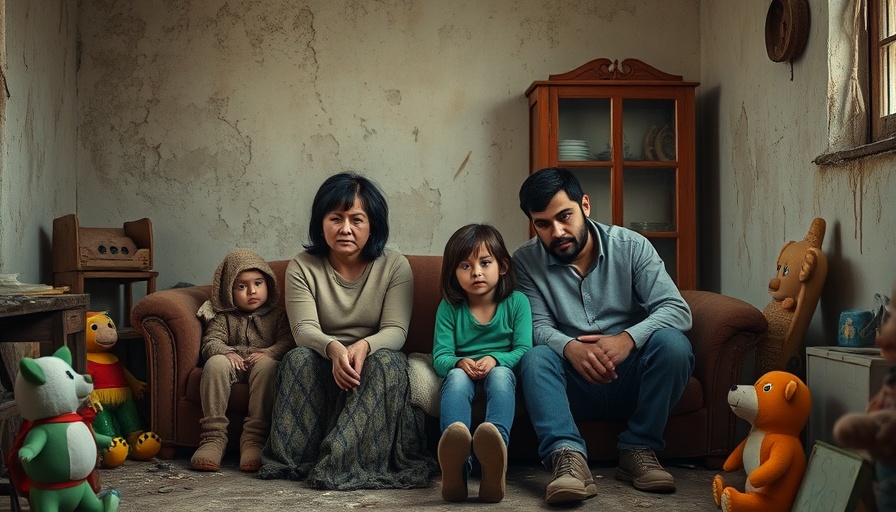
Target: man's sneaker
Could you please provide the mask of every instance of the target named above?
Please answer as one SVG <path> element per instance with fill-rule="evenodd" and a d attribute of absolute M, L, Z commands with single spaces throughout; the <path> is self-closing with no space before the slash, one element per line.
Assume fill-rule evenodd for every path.
<path fill-rule="evenodd" d="M 441 489 L 443 499 L 450 502 L 458 502 L 466 500 L 468 496 L 467 479 L 469 471 L 468 466 L 472 443 L 472 437 L 467 427 L 461 422 L 455 422 L 448 426 L 443 433 L 438 444 L 437 453 L 442 476 Z"/>
<path fill-rule="evenodd" d="M 675 492 L 676 488 L 673 477 L 661 466 L 652 450 L 648 448 L 621 451 L 618 469 L 616 473 L 616 479 L 631 482 L 636 489 L 649 492 L 668 493 Z"/>
<path fill-rule="evenodd" d="M 553 452 L 551 456 L 553 470 L 552 475 L 552 480 L 548 485 L 546 491 L 546 503 L 551 504 L 567 503 L 584 500 L 596 496 L 596 488 L 592 474 L 582 453 L 566 448 L 562 448 Z"/>

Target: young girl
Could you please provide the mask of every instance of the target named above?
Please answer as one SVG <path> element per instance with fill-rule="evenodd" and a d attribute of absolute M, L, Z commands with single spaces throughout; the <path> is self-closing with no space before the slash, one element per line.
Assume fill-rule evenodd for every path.
<path fill-rule="evenodd" d="M 486 502 L 499 502 L 504 498 L 509 434 L 515 412 L 515 368 L 523 355 L 532 345 L 532 314 L 526 295 L 514 290 L 515 282 L 510 255 L 499 232 L 488 224 L 470 224 L 457 230 L 447 242 L 442 260 L 441 281 L 442 300 L 437 311 L 433 349 L 433 365 L 437 374 L 442 376 L 440 425 L 442 434 L 438 447 L 438 458 L 442 474 L 442 497 L 447 501 L 464 501 L 468 494 L 466 482 L 472 466 L 471 448 L 483 468 L 479 499 Z M 470 436 L 471 407 L 476 387 L 481 383 L 486 395 L 486 418 Z"/>

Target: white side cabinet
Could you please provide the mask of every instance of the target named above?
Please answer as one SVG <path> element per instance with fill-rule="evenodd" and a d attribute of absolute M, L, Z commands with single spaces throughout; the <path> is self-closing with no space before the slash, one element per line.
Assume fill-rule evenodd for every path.
<path fill-rule="evenodd" d="M 885 376 L 890 367 L 896 364 L 888 362 L 879 355 L 879 350 L 875 348 L 851 348 L 827 346 L 823 347 L 806 347 L 807 385 L 810 389 L 812 404 L 807 437 L 807 452 L 817 439 L 837 446 L 832 433 L 833 425 L 844 413 L 865 411 L 871 398 L 879 391 Z"/>

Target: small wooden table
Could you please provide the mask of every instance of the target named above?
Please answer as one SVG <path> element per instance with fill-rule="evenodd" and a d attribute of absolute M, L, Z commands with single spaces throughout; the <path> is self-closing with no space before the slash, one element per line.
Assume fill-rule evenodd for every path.
<path fill-rule="evenodd" d="M 79 373 L 87 373 L 85 337 L 86 313 L 89 302 L 89 294 L 58 294 L 60 295 L 12 296 L 0 296 L 0 343 L 15 342 L 41 342 L 41 355 L 50 355 L 63 346 L 68 346 L 72 354 L 72 366 Z"/>
<path fill-rule="evenodd" d="M 61 295 L 11 296 L 0 296 L 0 343 L 23 342 L 40 342 L 40 355 L 50 355 L 62 346 L 68 346 L 72 353 L 72 365 L 74 370 L 82 374 L 87 372 L 86 357 L 86 313 L 89 301 L 89 294 L 59 294 Z M 0 486 L 0 494 L 8 494 L 10 498 L 10 510 L 16 512 L 21 510 L 17 494 L 10 483 L 2 482 Z M 18 414 L 14 401 L 0 403 L 0 417 L 7 418 Z M 13 375 L 5 375 L 10 385 L 14 385 Z M 8 370 L 0 363 L 0 371 L 6 374 Z M 5 461 L 5 452 L 1 453 Z"/>

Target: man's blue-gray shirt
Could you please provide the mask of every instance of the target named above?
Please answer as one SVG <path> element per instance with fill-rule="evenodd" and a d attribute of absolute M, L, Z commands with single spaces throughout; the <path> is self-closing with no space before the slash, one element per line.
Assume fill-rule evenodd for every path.
<path fill-rule="evenodd" d="M 599 224 L 587 218 L 590 235 L 594 237 L 597 260 L 583 278 L 573 266 L 562 262 L 546 249 L 536 236 L 514 251 L 513 259 L 518 281 L 518 289 L 527 295 L 531 305 L 533 321 L 533 344 L 547 344 L 562 357 L 564 348 L 569 341 L 581 335 L 590 334 L 615 335 L 627 330 L 639 349 L 659 328 L 674 328 L 684 331 L 690 329 L 692 322 L 691 312 L 652 244 L 643 236 L 633 231 L 616 226 Z"/>

